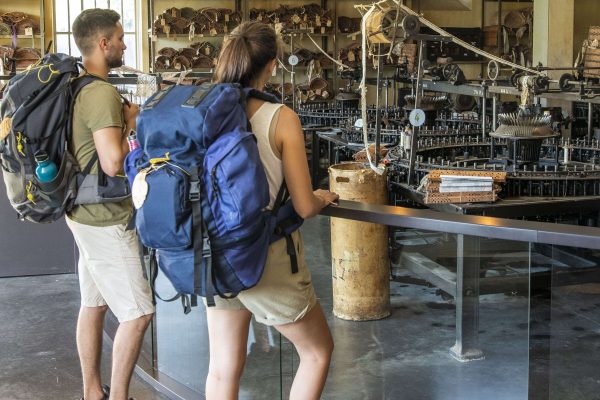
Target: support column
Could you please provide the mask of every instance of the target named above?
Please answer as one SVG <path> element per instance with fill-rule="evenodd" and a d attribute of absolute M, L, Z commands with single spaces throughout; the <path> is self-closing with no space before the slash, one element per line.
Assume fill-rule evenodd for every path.
<path fill-rule="evenodd" d="M 552 296 L 552 275 L 533 275 L 530 270 L 537 266 L 534 260 L 531 256 L 535 250 L 535 244 L 529 244 L 530 264 L 529 322 L 528 385 L 528 400 L 547 400 L 551 398 L 550 393 L 551 340 Z M 551 257 L 555 260 L 554 245 L 552 249 Z"/>
<path fill-rule="evenodd" d="M 479 322 L 479 284 L 480 262 L 480 238 L 457 234 L 457 261 L 456 284 L 456 343 L 450 350 L 451 355 L 458 360 L 463 362 L 483 359 L 484 355 L 479 346 L 478 336 Z"/>
<path fill-rule="evenodd" d="M 536 0 L 534 4 L 533 41 L 533 66 L 540 62 L 546 67 L 568 67 L 573 65 L 574 59 L 573 49 L 574 45 L 574 35 L 573 31 L 575 16 L 575 0 Z M 572 102 L 552 99 L 542 100 L 542 105 L 562 107 L 568 114 L 572 114 Z M 569 71 L 549 71 L 549 78 L 558 80 L 563 73 Z M 570 137 L 570 132 L 565 132 L 565 136 Z"/>

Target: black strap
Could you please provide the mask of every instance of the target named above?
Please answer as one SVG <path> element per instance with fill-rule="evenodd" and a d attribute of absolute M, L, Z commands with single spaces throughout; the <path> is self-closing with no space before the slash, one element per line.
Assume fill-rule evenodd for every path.
<path fill-rule="evenodd" d="M 85 175 L 89 175 L 94 164 L 99 160 L 98 154 L 95 150 L 92 156 L 92 157 L 82 172 Z M 98 171 L 99 173 L 101 169 L 101 168 L 99 166 Z"/>
<path fill-rule="evenodd" d="M 245 88 L 241 90 L 243 91 L 245 96 L 247 97 L 251 97 L 259 99 L 267 102 L 276 104 L 282 102 L 276 96 L 266 92 L 264 92 L 254 88 Z"/>
<path fill-rule="evenodd" d="M 283 180 L 275 200 L 272 211 L 273 215 L 277 215 L 278 212 L 281 206 L 286 202 L 289 197 L 289 194 L 285 180 Z"/>
<path fill-rule="evenodd" d="M 150 261 L 150 285 L 152 290 L 153 296 L 153 304 L 157 304 L 156 303 L 155 297 L 165 302 L 171 302 L 183 296 L 182 294 L 178 293 L 172 297 L 168 299 L 164 299 L 164 298 L 160 296 L 156 290 L 156 281 L 158 273 L 158 263 L 156 255 L 156 250 L 151 248 L 149 253 Z"/>
<path fill-rule="evenodd" d="M 289 255 L 291 264 L 291 270 L 293 274 L 298 272 L 298 267 L 297 254 L 291 234 L 286 234 L 284 229 L 294 224 L 294 221 L 280 221 L 275 228 L 275 233 L 285 237 L 287 248 L 287 254 Z M 275 217 L 281 207 L 289 198 L 289 194 L 285 180 L 284 180 L 277 194 L 272 212 Z"/>
<path fill-rule="evenodd" d="M 136 210 L 134 206 L 132 214 L 126 226 L 126 231 L 134 230 L 136 227 L 135 223 L 136 219 L 137 209 Z"/>
<path fill-rule="evenodd" d="M 191 312 L 191 307 L 197 305 L 197 301 L 195 305 L 194 304 L 194 299 L 197 297 L 195 296 L 181 295 L 181 301 L 185 316 Z"/>
<path fill-rule="evenodd" d="M 94 164 L 98 163 L 97 169 L 98 185 L 102 187 L 103 186 L 107 186 L 107 182 L 108 178 L 106 174 L 102 168 L 100 164 L 99 157 L 97 151 L 94 151 L 92 157 L 85 167 L 82 173 L 85 176 L 89 175 Z M 131 226 L 132 220 L 130 220 L 127 225 L 129 231 Z M 135 214 L 131 217 L 134 218 Z"/>
<path fill-rule="evenodd" d="M 203 258 L 204 246 L 203 230 L 204 224 L 202 217 L 200 183 L 200 167 L 196 167 L 191 173 L 189 199 L 192 206 L 192 237 L 194 253 L 194 293 L 200 293 L 202 281 L 202 271 L 201 267 Z"/>
<path fill-rule="evenodd" d="M 156 280 L 158 273 L 158 263 L 155 249 L 150 249 L 149 253 L 150 261 L 150 266 L 149 270 L 150 278 L 150 285 L 152 292 L 152 299 L 153 305 L 156 305 L 156 297 L 165 302 L 171 302 L 180 299 L 181 301 L 184 313 L 186 315 L 190 313 L 192 308 L 193 307 L 197 306 L 197 299 L 195 295 L 187 295 L 179 293 L 168 299 L 165 299 L 160 296 L 156 290 Z"/>
<path fill-rule="evenodd" d="M 146 268 L 144 249 L 145 248 L 141 241 L 140 237 L 136 235 L 137 236 L 139 247 L 138 245 L 139 250 L 138 254 L 140 261 L 141 266 L 143 270 L 144 279 L 149 280 L 148 272 Z"/>
<path fill-rule="evenodd" d="M 291 266 L 291 270 L 292 274 L 294 274 L 298 272 L 298 268 L 297 255 L 295 247 L 295 245 L 291 236 L 291 234 L 287 234 L 283 237 L 285 237 L 287 246 L 287 253 L 290 257 Z"/>

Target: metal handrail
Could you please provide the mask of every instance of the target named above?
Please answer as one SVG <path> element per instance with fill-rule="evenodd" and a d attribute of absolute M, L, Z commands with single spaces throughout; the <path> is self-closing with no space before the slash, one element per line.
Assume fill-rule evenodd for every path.
<path fill-rule="evenodd" d="M 353 201 L 339 200 L 338 205 L 331 205 L 322 210 L 320 214 L 328 216 L 387 225 L 397 227 L 422 229 L 431 231 L 460 234 L 497 239 L 594 249 L 600 250 L 600 228 L 517 220 L 480 216 L 444 213 L 436 211 L 383 205 L 367 204 Z"/>

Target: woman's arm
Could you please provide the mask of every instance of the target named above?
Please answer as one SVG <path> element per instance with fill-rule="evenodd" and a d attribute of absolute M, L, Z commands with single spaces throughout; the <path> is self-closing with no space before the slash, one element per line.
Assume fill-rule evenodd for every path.
<path fill-rule="evenodd" d="M 283 170 L 284 176 L 291 198 L 295 210 L 304 219 L 312 217 L 319 213 L 321 209 L 338 199 L 338 195 L 332 192 L 325 190 L 317 190 L 313 192 L 311 182 L 305 148 L 305 141 L 299 118 L 295 112 L 289 108 L 284 106 L 281 109 L 276 129 L 275 138 L 275 144 L 280 151 L 282 156 Z M 317 156 L 315 151 L 312 156 Z"/>

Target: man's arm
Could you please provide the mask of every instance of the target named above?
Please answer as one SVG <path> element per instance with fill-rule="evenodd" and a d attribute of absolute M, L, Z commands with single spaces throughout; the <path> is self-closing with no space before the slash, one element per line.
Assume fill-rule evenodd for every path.
<path fill-rule="evenodd" d="M 119 127 L 107 127 L 93 132 L 93 137 L 101 168 L 108 175 L 112 177 L 122 171 L 124 159 L 129 151 L 127 140 L 127 135 L 130 129 L 135 129 L 136 123 L 136 118 L 139 112 L 139 107 L 133 103 L 128 106 L 124 104 L 123 111 L 125 122 L 125 129 L 123 130 Z"/>

